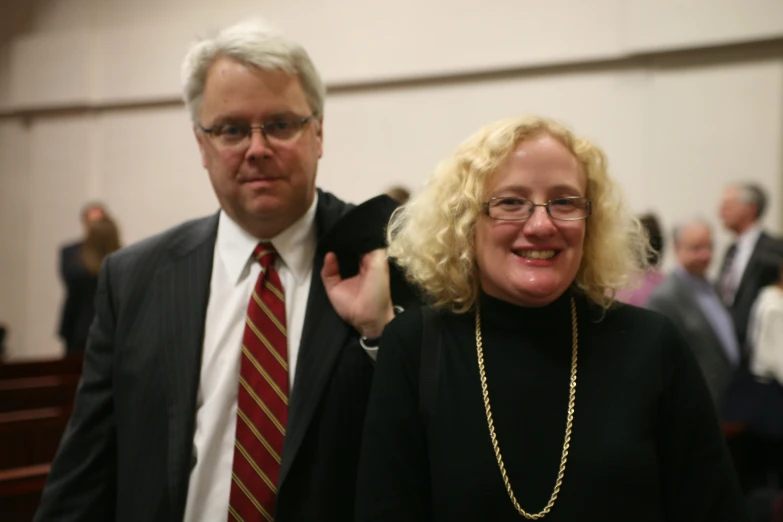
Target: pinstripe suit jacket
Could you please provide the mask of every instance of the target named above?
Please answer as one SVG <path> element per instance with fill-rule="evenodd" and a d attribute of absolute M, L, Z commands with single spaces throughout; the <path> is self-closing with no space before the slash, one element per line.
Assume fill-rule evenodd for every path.
<path fill-rule="evenodd" d="M 85 355 L 83 379 L 77 393 L 75 409 L 56 456 L 35 521 L 177 521 L 183 516 L 193 458 L 192 450 L 204 328 L 218 219 L 216 215 L 187 223 L 118 252 L 107 259 L 102 268 L 96 300 L 96 314 Z M 372 362 L 358 343 L 358 334 L 335 314 L 319 276 L 325 252 L 320 244 L 315 256 L 313 274 L 302 337 L 281 468 L 276 518 L 280 522 L 309 521 L 350 521 L 353 517 L 354 491 L 361 432 L 373 369 Z M 319 240 L 350 207 L 330 194 L 320 192 L 315 224 Z"/>

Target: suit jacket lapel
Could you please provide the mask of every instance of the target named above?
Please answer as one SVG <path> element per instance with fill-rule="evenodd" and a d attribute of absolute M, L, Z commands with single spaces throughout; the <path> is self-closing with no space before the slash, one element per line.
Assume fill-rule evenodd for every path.
<path fill-rule="evenodd" d="M 169 477 L 171 520 L 181 520 L 184 510 L 191 463 L 196 401 L 200 370 L 204 328 L 218 219 L 216 215 L 196 223 L 177 238 L 170 248 L 170 263 L 158 271 L 155 283 L 159 293 L 163 346 L 164 375 L 168 376 L 168 438 L 167 465 Z"/>
<path fill-rule="evenodd" d="M 279 484 L 283 484 L 302 442 L 341 351 L 352 332 L 352 328 L 339 317 L 330 303 L 320 276 L 325 253 L 320 245 L 316 251 L 307 308 L 297 363 L 294 388 L 292 392 L 279 480 Z M 317 234 L 319 241 L 350 207 L 330 195 L 319 191 L 319 200 L 316 218 Z"/>

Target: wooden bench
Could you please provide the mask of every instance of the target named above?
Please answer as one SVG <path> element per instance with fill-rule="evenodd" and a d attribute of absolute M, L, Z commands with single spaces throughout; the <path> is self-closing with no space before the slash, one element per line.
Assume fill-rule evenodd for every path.
<path fill-rule="evenodd" d="M 0 412 L 4 412 L 52 407 L 64 407 L 73 404 L 80 375 L 63 375 L 6 379 L 0 380 Z"/>
<path fill-rule="evenodd" d="M 65 408 L 49 408 L 0 413 L 0 470 L 4 469 L 27 466 L 51 462 L 55 455 L 61 438 L 70 417 L 71 407 Z"/>
<path fill-rule="evenodd" d="M 40 496 L 44 486 L 50 467 L 49 463 L 40 465 L 4 470 L 0 470 L 0 512 L 3 522 L 31 522 L 40 500 Z"/>
<path fill-rule="evenodd" d="M 79 375 L 82 371 L 83 358 L 82 354 L 76 354 L 57 359 L 34 361 L 12 362 L 0 362 L 0 380 L 61 375 Z"/>
<path fill-rule="evenodd" d="M 53 459 L 70 416 L 77 386 L 81 375 L 83 358 L 77 355 L 54 360 L 15 362 L 0 362 L 0 521 L 5 522 L 29 522 L 34 516 Z"/>

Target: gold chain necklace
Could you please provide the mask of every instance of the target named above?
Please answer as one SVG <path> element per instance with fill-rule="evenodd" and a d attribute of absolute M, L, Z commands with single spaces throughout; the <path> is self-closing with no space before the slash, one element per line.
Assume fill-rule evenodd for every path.
<path fill-rule="evenodd" d="M 560 491 L 566 467 L 572 432 L 575 404 L 577 369 L 578 337 L 576 308 L 574 298 L 571 296 L 572 342 L 572 350 L 569 403 L 567 413 L 567 422 L 558 475 L 552 495 L 543 510 L 538 513 L 527 513 L 519 504 L 512 489 L 501 454 L 494 427 L 494 423 L 491 410 L 484 361 L 481 328 L 481 321 L 480 308 L 476 308 L 476 347 L 486 416 L 491 439 L 498 466 L 500 470 L 509 498 L 519 514 L 528 519 L 537 520 L 542 518 L 551 511 Z"/>

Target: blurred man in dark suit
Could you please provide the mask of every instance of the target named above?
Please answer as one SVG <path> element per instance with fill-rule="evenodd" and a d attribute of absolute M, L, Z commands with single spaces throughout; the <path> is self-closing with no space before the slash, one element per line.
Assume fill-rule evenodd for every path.
<path fill-rule="evenodd" d="M 673 236 L 673 243 L 678 265 L 670 275 L 653 291 L 647 302 L 647 307 L 660 312 L 669 317 L 685 336 L 701 368 L 717 408 L 719 408 L 733 371 L 739 363 L 740 353 L 731 318 L 713 287 L 706 278 L 706 273 L 712 258 L 713 245 L 710 228 L 703 221 L 692 221 L 676 227 Z"/>
<path fill-rule="evenodd" d="M 193 46 L 183 66 L 184 95 L 203 162 L 220 205 L 219 213 L 183 224 L 111 255 L 103 264 L 96 301 L 96 318 L 86 349 L 83 377 L 72 418 L 51 469 L 36 521 L 82 521 L 327 521 L 352 521 L 357 464 L 367 400 L 380 334 L 394 315 L 385 250 L 355 251 L 356 274 L 341 273 L 335 245 L 324 241 L 343 218 L 351 218 L 351 206 L 316 188 L 316 170 L 322 154 L 325 88 L 305 49 L 278 33 L 255 24 L 239 24 Z M 363 215 L 345 231 L 369 230 L 382 242 L 387 215 L 368 220 Z M 338 238 L 341 245 L 374 245 L 373 238 Z"/>
<path fill-rule="evenodd" d="M 725 253 L 717 283 L 717 291 L 732 315 L 740 348 L 744 350 L 746 346 L 748 324 L 751 308 L 761 288 L 774 283 L 777 277 L 777 271 L 775 267 L 763 261 L 760 254 L 769 248 L 774 239 L 761 229 L 760 221 L 766 208 L 767 197 L 763 189 L 757 185 L 748 183 L 728 186 L 724 191 L 720 209 L 720 216 L 724 226 L 735 235 L 734 241 Z"/>

